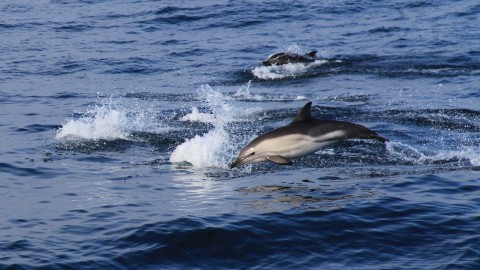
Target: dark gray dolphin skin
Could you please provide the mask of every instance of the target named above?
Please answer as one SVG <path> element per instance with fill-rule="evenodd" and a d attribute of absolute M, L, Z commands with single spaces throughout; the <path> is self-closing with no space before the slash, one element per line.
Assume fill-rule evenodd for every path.
<path fill-rule="evenodd" d="M 292 53 L 277 53 L 270 56 L 267 60 L 262 62 L 263 66 L 281 65 L 291 63 L 305 63 L 314 62 L 316 59 L 316 55 L 317 51 L 315 50 L 303 55 Z"/>
<path fill-rule="evenodd" d="M 338 140 L 351 139 L 375 139 L 383 143 L 389 140 L 380 136 L 375 132 L 361 125 L 348 122 L 329 120 L 322 120 L 316 119 L 311 116 L 311 108 L 312 102 L 307 102 L 295 118 L 289 125 L 275 129 L 257 137 L 241 150 L 236 160 L 229 166 L 232 168 L 246 164 L 267 161 L 282 165 L 288 165 L 292 164 L 292 159 L 304 156 L 313 153 L 326 146 Z"/>

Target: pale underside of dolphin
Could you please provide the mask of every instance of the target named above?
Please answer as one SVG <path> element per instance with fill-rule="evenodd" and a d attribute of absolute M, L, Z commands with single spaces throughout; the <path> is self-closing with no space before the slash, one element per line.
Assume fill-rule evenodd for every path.
<path fill-rule="evenodd" d="M 311 116 L 311 108 L 312 102 L 307 102 L 293 121 L 289 125 L 275 129 L 257 137 L 241 150 L 236 160 L 229 166 L 232 168 L 246 164 L 267 161 L 282 165 L 289 165 L 293 163 L 291 159 L 301 157 L 315 152 L 322 148 L 339 140 L 350 139 L 375 139 L 383 143 L 389 140 L 380 136 L 375 132 L 362 125 L 348 122 L 329 120 L 322 120 L 316 119 Z"/>
<path fill-rule="evenodd" d="M 314 62 L 316 59 L 316 55 L 317 51 L 314 50 L 304 55 L 302 55 L 294 53 L 278 53 L 268 56 L 270 57 L 266 60 L 261 63 L 265 66 L 279 65 L 282 65 L 290 63 L 305 63 Z"/>

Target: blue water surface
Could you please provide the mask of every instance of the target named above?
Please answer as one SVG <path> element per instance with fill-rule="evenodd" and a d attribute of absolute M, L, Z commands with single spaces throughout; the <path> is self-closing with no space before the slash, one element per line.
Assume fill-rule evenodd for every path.
<path fill-rule="evenodd" d="M 139 1 L 113 0 L 91 1 L 18 1 L 0 2 L 0 218 L 0 269 L 480 269 L 480 52 L 480 4 L 476 1 Z M 290 167 L 263 162 L 230 170 L 228 166 L 244 145 L 261 133 L 289 123 L 308 100 L 313 102 L 312 114 L 317 118 L 348 121 L 365 125 L 390 140 L 387 144 L 366 140 L 341 141 L 295 161 Z M 305 53 L 318 49 L 315 63 L 267 67 L 259 65 L 271 54 L 279 52 Z"/>

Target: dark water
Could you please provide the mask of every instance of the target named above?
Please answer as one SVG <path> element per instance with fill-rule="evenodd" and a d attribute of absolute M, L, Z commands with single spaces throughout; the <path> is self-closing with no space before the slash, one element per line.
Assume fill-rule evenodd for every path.
<path fill-rule="evenodd" d="M 480 4 L 476 1 L 220 1 L 22 1 L 0 3 L 0 269 L 437 269 L 478 269 L 480 265 L 480 42 Z M 227 166 L 246 143 L 263 132 L 288 123 L 307 101 L 314 101 L 313 114 L 318 118 L 343 120 L 363 124 L 391 140 L 385 146 L 377 142 L 356 140 L 340 142 L 311 155 L 299 159 L 291 167 L 262 163 L 231 170 Z M 320 58 L 313 64 L 265 68 L 258 65 L 270 54 L 281 51 L 304 53 L 316 49 Z"/>

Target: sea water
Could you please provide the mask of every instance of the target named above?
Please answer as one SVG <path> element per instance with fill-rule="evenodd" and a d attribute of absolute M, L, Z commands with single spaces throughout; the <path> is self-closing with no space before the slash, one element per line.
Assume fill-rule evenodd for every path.
<path fill-rule="evenodd" d="M 467 269 L 480 267 L 480 158 L 479 149 L 480 115 L 479 104 L 480 52 L 478 47 L 480 6 L 476 1 L 320 1 L 275 2 L 267 1 L 104 1 L 19 1 L 0 4 L 0 217 L 0 269 Z M 295 161 L 290 167 L 265 162 L 228 169 L 238 152 L 258 135 L 291 122 L 302 106 L 311 100 L 313 117 L 348 121 L 364 125 L 390 140 L 385 144 L 368 140 L 341 141 Z M 302 54 L 318 50 L 316 62 L 264 67 L 260 63 L 279 51 Z"/>

